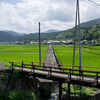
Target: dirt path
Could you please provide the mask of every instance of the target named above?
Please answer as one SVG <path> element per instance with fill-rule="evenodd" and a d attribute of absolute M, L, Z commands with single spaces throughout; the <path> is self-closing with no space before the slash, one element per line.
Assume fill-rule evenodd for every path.
<path fill-rule="evenodd" d="M 49 47 L 47 54 L 45 58 L 44 63 L 49 63 L 53 64 L 53 53 L 52 46 L 50 44 Z M 47 65 L 51 65 L 49 64 L 44 64 Z"/>

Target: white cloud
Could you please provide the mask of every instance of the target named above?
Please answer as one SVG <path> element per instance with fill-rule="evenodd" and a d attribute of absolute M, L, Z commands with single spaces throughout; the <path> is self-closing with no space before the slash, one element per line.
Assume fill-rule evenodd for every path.
<path fill-rule="evenodd" d="M 0 2 L 0 30 L 13 30 L 19 32 L 23 32 L 27 33 L 34 32 L 38 31 L 38 22 L 41 22 L 41 30 L 44 31 L 45 31 L 52 28 L 55 29 L 61 30 L 65 30 L 74 26 L 75 12 L 75 2 L 76 0 L 41 0 L 22 0 L 22 2 L 18 2 L 15 4 L 4 2 Z M 96 7 L 90 5 L 85 2 L 86 0 L 81 1 L 81 0 L 80 1 L 81 21 L 87 21 L 92 19 L 99 18 L 100 16 L 99 11 L 100 13 L 100 9 L 99 9 Z M 95 1 L 99 3 L 99 0 L 97 0 Z"/>

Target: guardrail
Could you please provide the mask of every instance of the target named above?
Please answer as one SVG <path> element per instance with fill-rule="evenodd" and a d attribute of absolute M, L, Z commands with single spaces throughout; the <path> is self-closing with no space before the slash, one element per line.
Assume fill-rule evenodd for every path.
<path fill-rule="evenodd" d="M 40 64 L 39 66 L 39 62 L 24 61 L 20 62 L 22 63 L 16 62 L 11 62 L 12 64 L 12 71 L 14 67 L 15 66 L 20 67 L 21 71 L 23 71 L 23 68 L 29 68 L 33 70 L 33 71 L 37 69 L 40 70 L 44 71 L 48 71 L 50 76 L 51 76 L 53 72 L 58 73 L 68 74 L 69 80 L 71 80 L 71 76 L 73 75 L 77 75 L 81 77 L 81 81 L 84 81 L 84 77 L 86 76 L 91 77 L 95 77 L 95 80 L 94 80 L 97 85 L 98 83 L 98 82 L 100 71 L 91 70 L 77 69 L 68 68 L 58 67 L 53 66 L 53 64 L 50 65 L 52 66 L 45 66 L 45 65 L 43 62 L 41 66 Z M 100 69 L 100 67 L 94 67 L 86 66 L 82 66 L 81 67 L 96 68 Z M 96 75 L 87 75 L 84 73 L 91 73 Z M 73 65 L 65 65 L 59 64 L 62 66 L 68 66 L 66 67 L 71 66 Z M 79 68 L 80 66 L 73 66 Z M 73 71 L 77 73 L 73 73 L 72 74 Z M 77 72 L 81 73 L 81 75 L 79 74 Z M 49 64 L 51 63 L 47 63 L 45 64 Z M 38 63 L 38 64 L 34 64 L 37 63 Z"/>

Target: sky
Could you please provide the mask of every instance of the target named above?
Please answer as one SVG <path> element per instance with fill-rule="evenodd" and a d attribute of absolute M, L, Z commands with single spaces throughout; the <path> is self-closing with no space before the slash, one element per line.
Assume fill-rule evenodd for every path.
<path fill-rule="evenodd" d="M 0 30 L 10 30 L 22 33 L 27 33 L 25 34 L 38 32 L 38 22 L 42 23 L 41 24 L 41 32 L 43 32 L 51 29 L 62 30 L 66 30 L 71 28 L 74 27 L 75 23 L 75 16 L 76 4 L 76 0 L 0 0 Z M 100 6 L 95 6 L 97 5 L 93 4 L 87 0 L 80 0 L 80 21 L 83 22 L 84 22 L 95 19 L 100 18 Z M 100 4 L 100 0 L 95 0 L 95 2 L 99 4 Z"/>

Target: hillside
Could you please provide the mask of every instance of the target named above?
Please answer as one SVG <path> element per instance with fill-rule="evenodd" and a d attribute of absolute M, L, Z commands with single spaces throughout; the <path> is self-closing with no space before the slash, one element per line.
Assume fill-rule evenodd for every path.
<path fill-rule="evenodd" d="M 100 17 L 99 19 L 94 20 L 87 22 L 81 24 L 81 39 L 84 40 L 84 39 L 89 40 L 95 40 L 93 39 L 98 40 L 100 39 Z M 41 38 L 42 42 L 44 40 L 62 40 L 73 39 L 75 30 L 75 28 L 71 28 L 73 29 L 64 30 L 66 31 L 56 32 L 52 32 L 47 34 L 41 33 Z M 26 35 L 20 36 L 18 40 L 21 41 L 26 41 L 24 40 L 30 41 L 34 41 L 32 40 L 37 41 L 38 41 L 38 34 L 34 34 L 30 33 L 32 34 L 28 34 Z M 99 24 L 97 24 L 98 22 Z"/>
<path fill-rule="evenodd" d="M 12 31 L 4 30 L 4 32 L 8 33 L 14 36 L 20 36 L 26 34 L 24 33 L 20 33 Z"/>
<path fill-rule="evenodd" d="M 81 39 L 84 40 L 84 39 L 89 40 L 95 40 L 93 39 L 98 40 L 100 41 L 100 18 L 98 19 L 82 23 L 81 24 Z M 17 41 L 15 40 L 22 41 L 38 41 L 38 33 L 36 33 L 32 34 L 34 33 L 27 34 L 23 34 L 25 35 L 12 31 L 0 31 L 0 40 L 1 42 L 8 41 L 8 42 L 11 41 Z M 47 40 L 64 40 L 73 39 L 75 30 L 75 28 L 73 28 L 63 31 L 53 30 L 55 29 L 51 30 L 46 31 L 48 32 L 41 33 L 41 39 L 42 41 Z"/>
<path fill-rule="evenodd" d="M 82 27 L 90 27 L 96 24 L 100 24 L 100 18 L 86 22 L 82 23 L 81 26 Z"/>
<path fill-rule="evenodd" d="M 21 35 L 18 39 L 18 41 L 38 41 L 39 39 L 38 38 L 38 34 L 36 32 L 35 34 L 31 33 L 30 34 L 26 34 L 22 36 Z M 56 33 L 49 33 L 47 34 L 41 33 L 41 38 L 42 42 L 44 40 L 55 40 L 55 37 L 61 33 L 57 32 L 54 32 Z"/>
<path fill-rule="evenodd" d="M 49 30 L 45 32 L 42 32 L 47 34 L 49 33 L 52 33 L 61 32 L 58 30 L 53 29 Z"/>
<path fill-rule="evenodd" d="M 10 42 L 15 40 L 16 38 L 17 40 L 17 36 L 14 36 L 6 32 L 2 31 L 0 31 L 0 42 L 6 42 L 4 41 Z"/>

